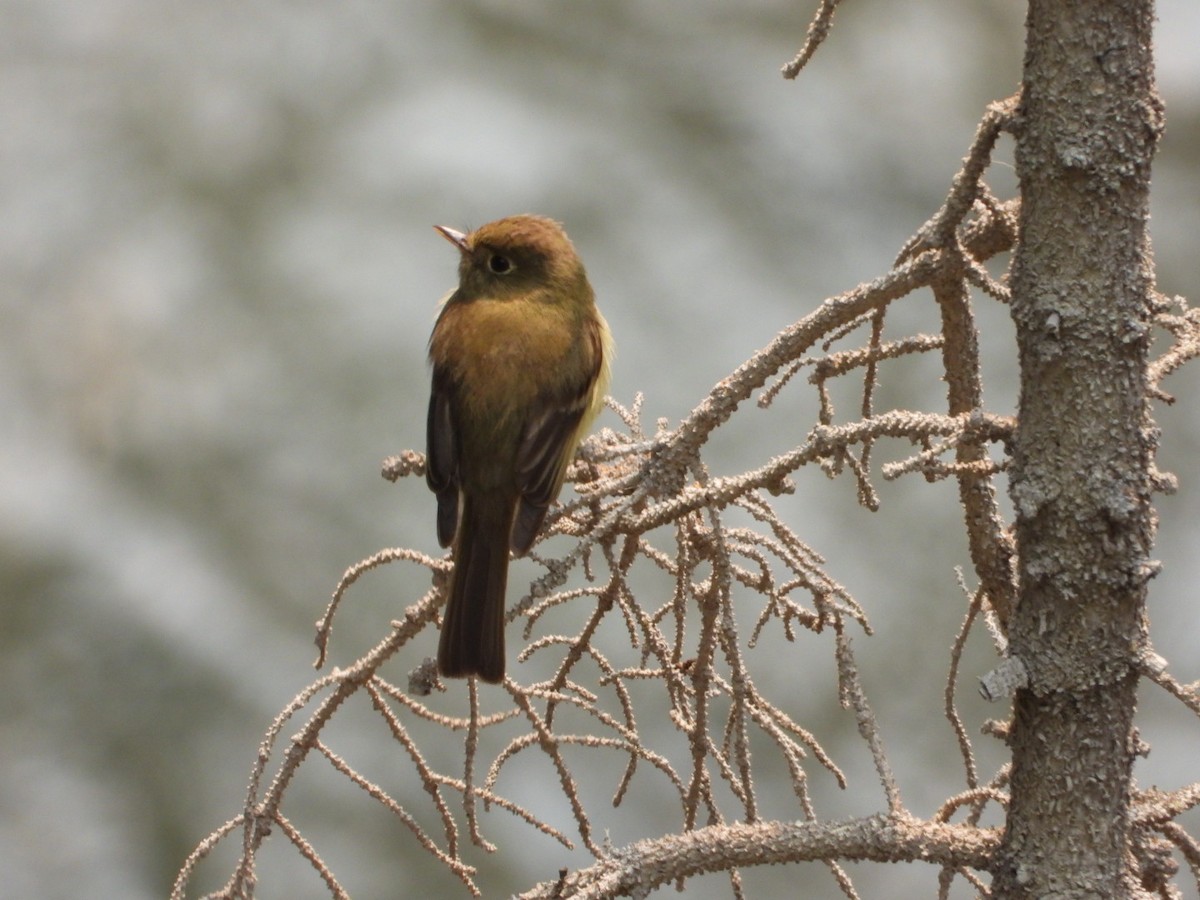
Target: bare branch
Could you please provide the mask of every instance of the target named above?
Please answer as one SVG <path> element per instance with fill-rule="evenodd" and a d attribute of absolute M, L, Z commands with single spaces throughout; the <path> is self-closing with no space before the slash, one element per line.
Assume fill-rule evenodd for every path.
<path fill-rule="evenodd" d="M 782 69 L 783 76 L 788 79 L 795 79 L 799 73 L 826 38 L 832 26 L 833 17 L 840 0 L 821 0 L 820 6 L 814 18 L 809 24 L 805 41 L 802 47 L 794 59 L 785 65 Z"/>
<path fill-rule="evenodd" d="M 557 896 L 585 900 L 642 895 L 673 880 L 728 868 L 825 859 L 899 861 L 930 861 L 956 867 L 985 869 L 1000 837 L 998 830 L 921 822 L 910 818 L 880 816 L 826 823 L 794 822 L 733 823 L 640 842 L 558 882 L 546 882 L 519 896 L 527 900 Z"/>

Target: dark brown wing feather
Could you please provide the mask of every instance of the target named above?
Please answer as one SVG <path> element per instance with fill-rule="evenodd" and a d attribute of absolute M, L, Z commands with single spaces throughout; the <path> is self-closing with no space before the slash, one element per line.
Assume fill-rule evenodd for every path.
<path fill-rule="evenodd" d="M 517 457 L 518 484 L 521 497 L 511 537 L 511 548 L 518 554 L 526 553 L 536 537 L 549 506 L 554 500 L 561 486 L 562 477 L 569 460 L 564 458 L 568 443 L 575 433 L 586 406 L 586 397 L 568 406 L 554 407 L 545 410 L 526 425 Z"/>
<path fill-rule="evenodd" d="M 440 546 L 447 547 L 452 543 L 457 526 L 458 514 L 458 494 L 459 440 L 451 406 L 451 386 L 447 376 L 435 368 L 427 422 L 426 480 L 429 487 L 437 495 L 437 534 Z"/>
<path fill-rule="evenodd" d="M 602 366 L 602 347 L 598 328 L 594 327 L 587 330 L 592 365 L 585 380 L 576 385 L 573 393 L 547 398 L 536 415 L 526 422 L 517 454 L 517 479 L 520 497 L 510 541 L 511 550 L 520 555 L 528 551 L 535 539 L 550 505 L 556 498 L 575 447 L 574 441 L 580 422 L 592 401 L 591 395 Z"/>

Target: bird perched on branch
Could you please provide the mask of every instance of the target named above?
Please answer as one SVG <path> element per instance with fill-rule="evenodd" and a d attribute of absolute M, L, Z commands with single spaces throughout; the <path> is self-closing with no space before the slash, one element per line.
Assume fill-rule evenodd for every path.
<path fill-rule="evenodd" d="M 440 635 L 437 669 L 447 678 L 474 675 L 494 684 L 505 677 L 504 616 L 509 550 L 521 556 L 532 546 L 549 507 L 559 493 L 570 461 L 600 408 L 608 383 L 613 341 L 598 308 L 583 265 L 561 224 L 543 217 L 522 215 L 497 220 L 468 233 L 435 226 L 460 252 L 459 285 L 445 300 L 428 345 L 433 378 L 427 428 L 427 483 L 437 496 L 437 534 L 441 546 L 453 546 L 454 567 Z"/>

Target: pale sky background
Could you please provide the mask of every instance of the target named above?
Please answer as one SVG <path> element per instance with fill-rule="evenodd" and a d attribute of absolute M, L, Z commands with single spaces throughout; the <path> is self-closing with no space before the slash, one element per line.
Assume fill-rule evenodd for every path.
<path fill-rule="evenodd" d="M 1016 89 L 1022 54 L 1022 5 L 1008 0 L 846 3 L 827 44 L 795 83 L 778 74 L 800 46 L 814 3 L 639 0 L 582 4 L 527 0 L 190 3 L 179 0 L 0 0 L 0 686 L 0 896 L 162 898 L 187 851 L 238 809 L 260 736 L 277 711 L 313 677 L 312 626 L 344 568 L 385 546 L 434 547 L 432 498 L 418 480 L 392 487 L 377 476 L 383 457 L 424 442 L 426 337 L 457 260 L 430 225 L 468 226 L 529 210 L 562 219 L 580 249 L 619 347 L 612 394 L 625 404 L 644 391 L 647 423 L 684 416 L 720 377 L 823 299 L 883 273 L 905 240 L 940 204 L 986 105 Z M 906 803 L 923 816 L 962 784 L 952 736 L 939 712 L 948 648 L 964 611 L 952 568 L 967 562 L 952 485 L 882 484 L 884 511 L 874 516 L 854 506 L 854 484 L 803 471 L 789 509 L 795 528 L 868 609 L 877 637 L 854 637 Z M 1163 0 L 1156 48 L 1168 127 L 1156 165 L 1152 225 L 1161 291 L 1200 300 L 1200 7 L 1192 0 Z M 1200 680 L 1196 612 L 1200 366 L 1168 382 L 1179 402 L 1155 412 L 1164 433 L 1160 466 L 1180 476 L 1179 494 L 1159 498 L 1161 576 L 1151 585 L 1152 638 L 1182 681 Z M 293 815 L 356 898 L 454 895 L 456 882 L 344 781 L 316 777 L 296 794 Z M 810 761 L 809 772 L 822 816 L 871 813 L 883 802 L 849 715 L 837 709 L 827 636 L 808 640 L 813 655 L 776 673 L 798 720 L 815 731 L 853 780 L 844 794 Z M 497 818 L 488 833 L 502 851 L 480 863 L 487 896 L 500 896 L 587 860 Z M 398 571 L 363 581 L 339 621 L 333 663 L 351 662 L 425 589 Z M 1170 787 L 1193 780 L 1198 723 L 1146 690 L 1144 732 L 1155 746 L 1141 780 Z M 812 423 L 747 414 L 711 448 L 714 469 L 731 472 L 762 463 L 762 442 L 799 441 Z M 1015 403 L 1014 349 L 1006 312 L 980 300 L 989 408 L 1007 414 Z M 934 870 L 909 865 L 855 870 L 863 897 L 933 896 Z M 262 897 L 322 897 L 317 879 L 276 840 L 263 866 Z M 398 749 L 368 719 L 347 721 L 340 746 L 393 770 L 391 790 L 408 790 Z M 812 898 L 837 896 L 831 877 L 816 865 L 748 874 L 754 897 L 804 888 Z M 1005 710 L 974 702 L 973 679 L 994 663 L 978 639 L 960 689 L 971 730 Z M 889 383 L 888 394 L 915 408 L 936 408 L 940 384 Z M 1004 197 L 1015 187 L 1006 142 L 988 181 Z M 728 896 L 721 879 L 695 881 L 688 897 Z M 1001 757 L 979 737 L 980 766 L 990 772 Z M 916 299 L 894 325 L 929 321 Z M 228 871 L 216 867 L 201 884 L 213 890 Z"/>

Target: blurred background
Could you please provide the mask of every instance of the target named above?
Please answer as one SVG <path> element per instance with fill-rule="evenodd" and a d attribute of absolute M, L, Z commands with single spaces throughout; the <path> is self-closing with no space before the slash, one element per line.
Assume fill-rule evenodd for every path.
<path fill-rule="evenodd" d="M 645 391 L 645 424 L 682 418 L 719 378 L 824 298 L 884 272 L 907 237 L 940 205 L 987 102 L 1010 95 L 1020 81 L 1023 7 L 1010 0 L 847 3 L 828 42 L 795 83 L 778 74 L 802 43 L 814 2 L 642 0 L 572 4 L 528 0 L 191 3 L 174 0 L 0 0 L 0 873 L 0 896 L 162 898 L 190 848 L 239 809 L 260 736 L 281 707 L 313 677 L 313 625 L 345 567 L 385 546 L 434 548 L 432 498 L 417 479 L 392 487 L 377 475 L 384 456 L 424 445 L 425 344 L 438 300 L 454 283 L 456 256 L 429 226 L 469 227 L 512 212 L 537 211 L 564 221 L 582 254 L 619 347 L 612 393 L 623 404 Z M 905 802 L 925 816 L 963 783 L 952 735 L 939 711 L 948 651 L 965 608 L 952 569 L 967 562 L 953 485 L 882 484 L 883 512 L 873 516 L 854 505 L 854 484 L 800 471 L 790 521 L 866 608 L 877 634 L 854 639 Z M 1156 48 L 1168 127 L 1156 164 L 1153 230 L 1160 290 L 1200 299 L 1200 55 L 1200 9 L 1193 0 L 1162 0 Z M 1160 466 L 1181 476 L 1180 492 L 1159 499 L 1161 575 L 1151 586 L 1152 637 L 1182 681 L 1200 679 L 1196 609 L 1200 366 L 1167 382 L 1180 402 L 1156 411 L 1164 433 Z M 340 779 L 313 777 L 287 807 L 355 897 L 466 896 L 413 839 Z M 823 817 L 875 812 L 884 802 L 850 715 L 837 707 L 829 637 L 811 637 L 763 691 L 785 699 L 852 778 L 846 793 L 810 761 L 812 789 Z M 333 665 L 357 658 L 429 584 L 398 567 L 367 579 L 348 600 L 332 645 Z M 475 855 L 487 897 L 505 894 L 586 861 L 498 816 L 487 830 L 501 852 Z M 1141 728 L 1155 749 L 1139 770 L 1142 783 L 1171 787 L 1194 780 L 1198 723 L 1148 689 Z M 761 463 L 764 428 L 778 445 L 800 440 L 810 420 L 744 411 L 711 450 L 715 469 L 732 472 Z M 1008 414 L 1015 403 L 1012 335 L 1005 311 L 980 302 L 990 408 Z M 421 793 L 377 723 L 347 719 L 340 747 L 395 766 L 389 789 L 417 804 Z M 264 861 L 260 897 L 318 897 L 322 885 L 276 838 Z M 751 895 L 838 896 L 827 871 L 816 865 L 748 873 Z M 862 896 L 932 896 L 935 873 L 924 866 L 853 868 Z M 1005 710 L 975 701 L 974 679 L 995 662 L 981 633 L 964 663 L 963 704 L 970 732 Z M 942 391 L 926 365 L 886 383 L 887 402 L 937 410 Z M 911 298 L 893 328 L 933 328 L 926 298 Z M 988 180 L 1003 197 L 1015 186 L 1006 143 Z M 728 896 L 727 881 L 707 877 L 689 885 L 688 896 Z M 1003 755 L 977 737 L 982 771 L 990 773 Z M 214 890 L 229 868 L 206 867 L 200 885 Z M 662 810 L 617 811 L 653 823 Z"/>

